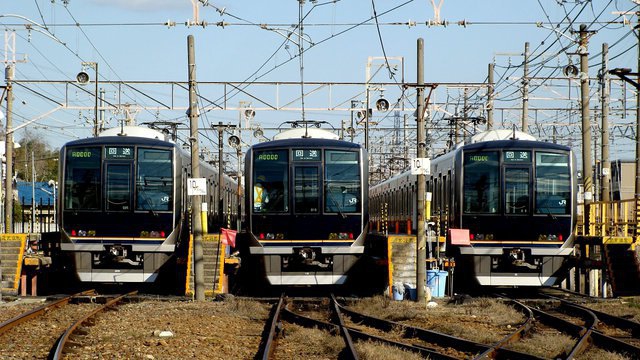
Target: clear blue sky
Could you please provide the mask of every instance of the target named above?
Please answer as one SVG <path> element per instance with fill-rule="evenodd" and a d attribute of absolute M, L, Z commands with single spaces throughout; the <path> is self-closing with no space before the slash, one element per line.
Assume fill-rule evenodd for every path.
<path fill-rule="evenodd" d="M 404 58 L 404 80 L 416 82 L 416 40 L 423 37 L 425 44 L 425 82 L 477 83 L 486 81 L 488 63 L 495 61 L 498 98 L 497 107 L 518 107 L 521 103 L 518 87 L 525 41 L 530 43 L 533 75 L 544 77 L 559 76 L 558 67 L 566 64 L 577 48 L 571 41 L 576 37 L 568 29 L 577 30 L 581 22 L 598 31 L 590 39 L 591 65 L 600 63 L 599 53 L 603 42 L 610 44 L 610 67 L 637 68 L 637 40 L 629 25 L 604 23 L 622 21 L 621 11 L 637 11 L 639 7 L 629 0 L 604 1 L 520 0 L 433 0 L 436 6 L 440 5 L 440 20 L 449 22 L 447 26 L 426 26 L 426 22 L 435 18 L 432 0 L 358 0 L 304 2 L 304 80 L 320 82 L 365 82 L 367 58 Z M 185 21 L 193 20 L 192 3 L 187 0 L 2 0 L 0 28 L 16 31 L 17 59 L 27 58 L 26 62 L 17 63 L 15 78 L 22 80 L 73 80 L 83 61 L 99 63 L 100 81 L 185 81 L 187 77 L 187 35 L 194 35 L 197 60 L 198 81 L 301 81 L 296 33 L 288 43 L 283 35 L 294 30 L 299 18 L 299 1 L 208 1 L 208 6 L 199 5 L 199 20 L 207 22 L 208 26 L 184 26 Z M 16 138 L 21 139 L 26 129 L 43 137 L 54 147 L 60 147 L 64 142 L 91 134 L 93 112 L 61 109 L 17 131 Z M 91 106 L 91 97 L 74 88 L 29 85 L 15 88 L 14 126 L 18 126 L 58 106 L 44 97 L 63 99 L 65 94 L 83 106 Z M 575 87 L 566 82 L 562 85 L 547 83 L 536 86 L 532 93 L 531 108 L 575 107 L 577 102 L 557 99 L 566 91 L 576 98 Z M 435 121 L 454 114 L 461 106 L 461 91 L 453 88 L 439 88 L 433 98 L 442 105 L 433 114 Z M 281 121 L 300 119 L 300 112 L 267 112 L 256 112 L 255 124 L 276 128 Z M 129 90 L 121 103 L 148 102 L 148 96 L 168 102 L 168 87 L 149 87 L 143 89 L 144 95 Z M 161 120 L 188 122 L 183 111 L 141 111 L 135 116 L 138 123 Z M 203 128 L 219 121 L 238 123 L 238 111 L 210 111 L 200 118 Z M 350 113 L 309 111 L 308 118 L 327 120 L 339 128 L 342 120 L 349 120 Z M 361 89 L 333 89 L 332 104 L 356 98 L 362 100 Z M 555 115 L 559 123 L 572 123 L 576 120 L 570 115 L 541 111 L 535 114 L 550 123 Z M 307 97 L 305 106 L 311 108 L 325 106 L 325 94 Z M 506 125 L 519 122 L 519 114 L 508 112 L 494 115 Z M 381 66 L 372 81 L 392 82 L 385 68 Z M 241 94 L 235 94 L 227 100 L 235 107 L 242 101 L 257 101 Z M 116 126 L 123 114 L 107 112 L 108 127 Z M 394 125 L 391 116 L 376 113 L 381 127 Z M 294 99 L 302 90 L 292 87 L 280 90 Z M 216 91 L 201 86 L 201 94 L 218 99 Z M 398 98 L 399 89 L 385 89 L 387 97 Z M 107 100 L 116 102 L 115 89 L 107 88 Z M 204 147 L 215 148 L 216 144 L 201 138 Z M 180 94 L 174 100 L 186 105 L 186 98 Z M 482 103 L 482 95 L 474 92 L 475 102 Z M 589 74 L 595 77 L 599 68 L 593 65 Z M 33 22 L 34 30 L 26 31 L 24 25 Z M 475 109 L 473 115 L 483 116 L 483 109 Z M 567 141 L 572 142 L 576 134 L 568 133 Z M 163 26 L 166 21 L 176 22 L 176 26 Z M 405 104 L 413 108 L 414 97 Z M 379 27 L 373 18 L 375 6 Z M 596 92 L 597 85 L 592 83 L 592 94 Z M 636 16 L 625 16 L 635 23 Z M 466 20 L 467 26 L 457 24 Z"/>

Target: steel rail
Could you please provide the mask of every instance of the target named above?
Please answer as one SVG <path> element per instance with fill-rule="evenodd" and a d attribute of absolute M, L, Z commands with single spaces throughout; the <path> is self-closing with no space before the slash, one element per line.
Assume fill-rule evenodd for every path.
<path fill-rule="evenodd" d="M 536 316 L 540 318 L 542 322 L 547 324 L 563 332 L 578 338 L 574 346 L 568 354 L 566 354 L 564 358 L 571 359 L 584 352 L 589 345 L 589 340 L 598 322 L 597 318 L 593 312 L 568 305 L 565 309 L 569 309 L 573 312 L 580 312 L 584 315 L 586 314 L 588 318 L 584 318 L 586 326 L 581 326 L 541 310 L 532 308 L 532 310 Z"/>
<path fill-rule="evenodd" d="M 423 346 L 416 346 L 382 338 L 374 335 L 368 334 L 353 328 L 347 327 L 352 337 L 361 340 L 369 340 L 379 342 L 390 346 L 394 346 L 400 349 L 413 352 L 430 359 L 438 359 L 449 360 L 458 359 L 458 358 L 442 354 L 432 349 L 427 348 Z M 283 311 L 283 318 L 285 318 L 289 321 L 296 324 L 307 327 L 315 327 L 336 334 L 340 332 L 339 325 L 334 324 L 297 314 L 286 308 Z"/>
<path fill-rule="evenodd" d="M 451 335 L 442 333 L 435 331 L 411 326 L 366 315 L 356 312 L 341 305 L 342 310 L 355 321 L 384 331 L 389 331 L 393 329 L 403 329 L 405 337 L 414 337 L 444 347 L 449 347 L 464 352 L 472 354 L 482 354 L 487 353 L 483 358 L 494 358 L 499 359 L 504 358 L 530 360 L 540 360 L 541 358 L 537 356 L 499 347 L 479 343 Z"/>
<path fill-rule="evenodd" d="M 67 304 L 75 297 L 89 295 L 95 293 L 95 290 L 88 290 L 76 294 L 65 297 L 56 301 L 52 303 L 43 305 L 26 312 L 18 315 L 13 318 L 9 319 L 4 322 L 0 324 L 0 335 L 1 335 L 18 325 L 23 323 L 29 320 L 39 316 L 48 311 L 55 308 L 61 307 Z"/>
<path fill-rule="evenodd" d="M 62 359 L 63 352 L 71 335 L 78 329 L 80 325 L 86 322 L 98 313 L 106 310 L 120 302 L 125 298 L 137 294 L 137 290 L 117 297 L 107 302 L 100 307 L 90 312 L 77 321 L 68 328 L 62 336 L 58 339 L 57 344 L 53 350 L 52 348 L 52 354 L 51 358 L 54 360 Z"/>
<path fill-rule="evenodd" d="M 332 292 L 331 296 L 332 304 L 332 308 L 335 322 L 337 322 L 339 326 L 341 334 L 344 340 L 345 345 L 349 352 L 350 358 L 354 360 L 358 360 L 359 358 L 356 351 L 351 337 L 348 329 L 344 322 L 338 302 L 334 294 Z"/>
<path fill-rule="evenodd" d="M 628 332 L 636 339 L 640 339 L 640 323 L 595 310 L 589 308 L 566 300 L 549 295 L 544 295 L 547 297 L 559 301 L 563 304 L 571 305 L 571 306 L 589 311 L 595 314 L 600 322 L 619 328 Z M 626 342 L 615 337 L 604 334 L 602 331 L 595 329 L 591 336 L 593 340 L 594 344 L 606 350 L 616 352 L 618 353 L 623 352 L 635 358 L 640 358 L 640 347 L 634 345 Z"/>
<path fill-rule="evenodd" d="M 527 306 L 515 300 L 510 300 L 510 303 L 516 307 L 525 315 L 526 319 L 513 333 L 506 336 L 502 339 L 495 343 L 488 349 L 474 358 L 475 359 L 498 358 L 502 349 L 508 344 L 520 340 L 524 334 L 530 330 L 533 326 L 534 320 L 534 315 L 532 310 Z"/>
<path fill-rule="evenodd" d="M 274 306 L 271 311 L 270 320 L 265 328 L 265 332 L 263 334 L 263 338 L 256 358 L 265 360 L 270 359 L 275 348 L 275 336 L 278 330 L 281 325 L 280 320 L 280 316 L 284 307 L 285 301 L 285 294 L 283 293 L 280 297 L 278 301 Z"/>

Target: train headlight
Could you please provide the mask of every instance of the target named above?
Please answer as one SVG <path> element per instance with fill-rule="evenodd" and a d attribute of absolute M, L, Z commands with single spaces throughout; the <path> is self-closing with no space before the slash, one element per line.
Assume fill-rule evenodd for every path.
<path fill-rule="evenodd" d="M 266 235 L 266 239 L 268 240 L 272 240 L 275 239 L 275 234 L 273 233 L 267 233 Z"/>
<path fill-rule="evenodd" d="M 86 237 L 87 235 L 87 231 L 85 230 L 78 230 L 78 233 L 77 231 L 78 236 L 82 237 Z"/>

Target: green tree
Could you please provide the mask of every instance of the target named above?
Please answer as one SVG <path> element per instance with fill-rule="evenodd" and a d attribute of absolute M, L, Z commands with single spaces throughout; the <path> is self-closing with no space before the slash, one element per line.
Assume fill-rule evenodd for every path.
<path fill-rule="evenodd" d="M 58 172 L 58 165 L 59 149 L 52 150 L 45 140 L 45 136 L 41 134 L 27 130 L 21 140 L 17 141 L 21 146 L 14 151 L 14 169 L 17 173 L 17 177 L 26 181 L 32 181 L 32 169 L 35 168 L 35 181 L 42 181 L 57 180 Z"/>

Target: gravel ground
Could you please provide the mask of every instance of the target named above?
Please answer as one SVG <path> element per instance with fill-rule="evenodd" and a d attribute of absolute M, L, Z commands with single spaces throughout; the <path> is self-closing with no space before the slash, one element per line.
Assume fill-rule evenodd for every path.
<path fill-rule="evenodd" d="M 253 359 L 257 353 L 263 330 L 271 308 L 270 304 L 239 298 L 230 297 L 223 301 L 205 301 L 201 302 L 148 300 L 123 304 L 110 311 L 100 314 L 95 323 L 82 329 L 86 334 L 72 339 L 77 345 L 66 359 Z M 431 309 L 410 301 L 394 302 L 382 297 L 376 297 L 350 305 L 355 309 L 372 315 L 470 338 L 477 337 L 476 341 L 490 342 L 500 338 L 522 320 L 520 316 L 502 305 L 483 300 L 463 305 L 447 305 L 445 300 L 438 300 L 438 308 Z M 276 357 L 280 359 L 335 359 L 335 350 L 340 349 L 341 339 L 334 339 L 336 344 L 330 345 L 327 338 L 320 337 L 314 342 L 313 336 L 290 324 L 285 324 L 291 341 L 283 341 Z M 40 305 L 40 302 L 27 303 L 23 300 L 0 304 L 0 322 Z M 617 312 L 637 319 L 640 315 L 640 306 L 629 306 L 625 303 L 609 302 L 609 309 L 600 309 L 606 312 Z M 394 352 L 387 350 L 384 359 L 404 359 L 408 355 L 389 356 Z M 360 349 L 363 355 L 370 351 L 369 359 L 376 359 L 377 350 Z M 7 346 L 6 335 L 0 335 L 0 348 Z M 58 328 L 53 323 L 51 329 Z M 321 356 L 324 346 L 326 352 Z"/>

